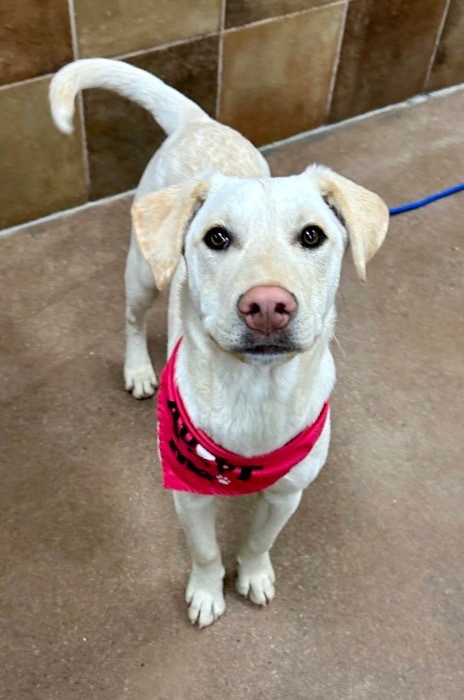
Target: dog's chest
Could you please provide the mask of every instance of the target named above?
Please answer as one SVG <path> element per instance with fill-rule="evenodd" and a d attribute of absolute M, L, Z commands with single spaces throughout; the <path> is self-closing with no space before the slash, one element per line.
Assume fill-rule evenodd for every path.
<path fill-rule="evenodd" d="M 179 387 L 187 409 L 195 425 L 206 433 L 212 440 L 226 449 L 245 456 L 252 456 L 270 452 L 281 447 L 317 418 L 330 392 L 323 376 L 326 372 L 322 369 L 321 380 L 311 389 L 302 381 L 297 367 L 288 366 L 277 371 L 263 371 L 263 368 L 245 367 L 215 375 L 214 381 L 210 384 L 207 372 L 203 383 L 197 381 L 199 374 L 195 372 L 195 382 L 188 378 L 179 367 Z"/>

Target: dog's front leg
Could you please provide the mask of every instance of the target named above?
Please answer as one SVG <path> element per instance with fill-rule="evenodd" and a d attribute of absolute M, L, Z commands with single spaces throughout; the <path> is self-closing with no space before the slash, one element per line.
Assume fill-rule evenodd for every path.
<path fill-rule="evenodd" d="M 302 491 L 280 494 L 265 491 L 259 496 L 256 509 L 249 532 L 240 549 L 238 556 L 238 576 L 236 585 L 238 592 L 252 600 L 255 604 L 265 605 L 273 599 L 275 592 L 275 576 L 270 557 L 270 550 L 276 538 L 286 523 L 297 508 L 301 499 Z"/>
<path fill-rule="evenodd" d="M 185 532 L 192 556 L 192 568 L 186 592 L 186 599 L 189 606 L 188 614 L 192 624 L 197 623 L 200 628 L 211 624 L 225 612 L 225 602 L 223 592 L 223 579 L 225 571 L 222 562 L 215 531 L 215 497 L 198 495 L 180 492 L 173 492 L 176 511 Z"/>
<path fill-rule="evenodd" d="M 124 369 L 125 384 L 126 390 L 131 391 L 134 398 L 142 399 L 153 395 L 158 384 L 148 352 L 147 344 L 146 315 L 151 306 L 156 295 L 156 289 L 153 274 L 149 266 L 138 249 L 136 240 L 133 234 L 127 259 L 125 275 L 126 305 L 126 355 Z"/>

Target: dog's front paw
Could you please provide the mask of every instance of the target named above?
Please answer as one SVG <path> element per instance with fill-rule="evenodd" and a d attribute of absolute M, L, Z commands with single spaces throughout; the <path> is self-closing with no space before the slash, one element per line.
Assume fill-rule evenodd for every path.
<path fill-rule="evenodd" d="M 223 591 L 223 584 L 222 577 L 206 577 L 203 575 L 198 575 L 198 572 L 192 571 L 186 593 L 186 600 L 189 606 L 188 612 L 188 616 L 192 624 L 197 624 L 200 629 L 212 624 L 215 621 L 225 612 L 226 606 Z"/>
<path fill-rule="evenodd" d="M 158 385 L 158 383 L 156 375 L 150 363 L 141 367 L 136 368 L 125 366 L 124 371 L 125 385 L 126 391 L 131 391 L 134 398 L 140 399 L 147 398 L 153 395 Z"/>
<path fill-rule="evenodd" d="M 238 574 L 236 582 L 237 591 L 244 596 L 248 598 L 257 605 L 266 605 L 274 598 L 275 592 L 274 584 L 275 582 L 275 575 L 268 551 L 264 554 L 253 557 L 239 555 L 238 560 Z"/>

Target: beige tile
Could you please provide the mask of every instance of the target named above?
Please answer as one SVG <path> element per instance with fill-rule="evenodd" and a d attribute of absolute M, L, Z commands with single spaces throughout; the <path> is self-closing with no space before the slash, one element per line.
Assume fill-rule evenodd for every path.
<path fill-rule="evenodd" d="M 67 0 L 1 0 L 0 7 L 0 84 L 5 84 L 53 72 L 73 58 L 68 4 Z"/>
<path fill-rule="evenodd" d="M 349 6 L 338 73 L 334 93 L 330 117 L 333 122 L 401 101 L 421 92 L 423 88 L 443 13 L 447 0 L 352 0 Z"/>
<path fill-rule="evenodd" d="M 464 82 L 464 0 L 451 0 L 445 24 L 436 55 L 434 63 L 428 84 L 426 89 L 433 90 L 443 88 L 459 83 Z"/>
<path fill-rule="evenodd" d="M 214 32 L 219 29 L 222 4 L 222 0 L 197 0 L 193 3 L 189 0 L 133 0 L 125 2 L 110 0 L 75 0 L 76 20 L 80 53 L 82 57 L 101 56 L 116 56 Z"/>
<path fill-rule="evenodd" d="M 289 13 L 301 11 L 309 9 L 333 2 L 333 0 L 226 0 L 226 10 L 225 25 L 227 28 L 239 26 L 265 19 L 284 15 Z"/>
<path fill-rule="evenodd" d="M 106 90 L 90 90 L 85 93 L 85 116 L 91 180 L 91 195 L 93 199 L 132 188 L 136 186 L 147 163 L 166 135 L 146 110 Z M 214 117 L 216 103 L 218 40 L 215 36 L 182 44 L 166 49 L 153 51 L 128 61 L 156 75 L 197 102 Z"/>
<path fill-rule="evenodd" d="M 48 103 L 48 92 L 49 80 L 44 78 L 0 89 L 0 180 L 2 184 L 0 191 L 0 227 L 6 227 L 39 217 L 55 211 L 75 206 L 86 201 L 86 187 L 82 151 L 78 123 L 74 136 L 65 136 L 56 129 L 51 119 Z"/>
<path fill-rule="evenodd" d="M 226 124 L 233 126 L 259 146 L 315 127 L 324 122 L 327 102 L 343 13 L 344 5 L 338 4 L 256 25 L 226 32 L 224 39 L 223 70 L 220 117 Z"/>

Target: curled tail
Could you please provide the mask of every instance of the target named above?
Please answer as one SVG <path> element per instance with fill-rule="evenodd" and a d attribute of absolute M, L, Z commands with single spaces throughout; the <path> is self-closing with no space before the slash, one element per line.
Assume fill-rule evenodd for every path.
<path fill-rule="evenodd" d="M 73 129 L 74 103 L 76 95 L 83 89 L 95 87 L 108 89 L 134 101 L 149 111 L 168 135 L 176 131 L 190 120 L 199 118 L 209 119 L 205 112 L 195 103 L 148 72 L 121 61 L 98 58 L 78 60 L 64 67 L 54 77 L 50 86 L 50 102 L 52 115 L 55 125 L 65 133 L 72 133 Z"/>

